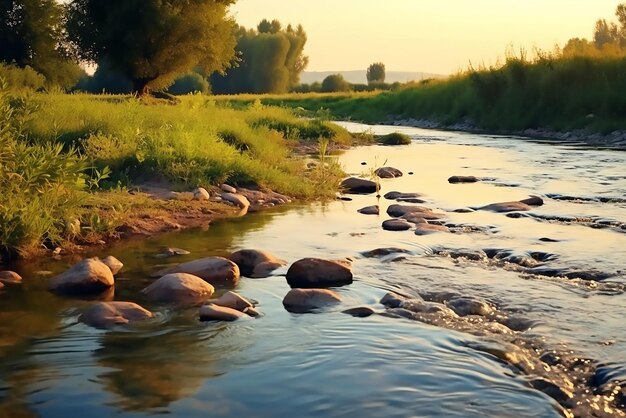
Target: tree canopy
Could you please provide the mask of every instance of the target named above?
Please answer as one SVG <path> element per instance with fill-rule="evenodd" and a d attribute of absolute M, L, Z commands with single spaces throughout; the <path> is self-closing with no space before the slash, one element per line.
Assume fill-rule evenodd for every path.
<path fill-rule="evenodd" d="M 52 0 L 0 0 L 0 61 L 14 64 L 21 68 L 30 67 L 44 76 L 49 84 L 55 84 L 65 87 L 69 87 L 77 81 L 82 72 L 76 63 L 69 59 L 69 53 L 66 42 L 63 21 L 64 11 L 63 6 Z"/>
<path fill-rule="evenodd" d="M 143 94 L 152 89 L 166 88 L 178 77 L 196 70 L 205 73 L 222 72 L 230 66 L 235 56 L 234 22 L 227 14 L 228 8 L 235 0 L 72 0 L 69 5 L 67 27 L 70 39 L 77 45 L 79 57 L 90 62 L 108 61 L 112 69 L 129 78 L 136 93 Z"/>
<path fill-rule="evenodd" d="M 573 38 L 568 41 L 563 49 L 563 55 L 624 55 L 626 52 L 626 3 L 621 3 L 616 7 L 615 14 L 617 18 L 617 22 L 613 22 L 606 19 L 599 19 L 596 21 L 593 33 L 593 37 L 591 41 L 583 38 Z"/>
<path fill-rule="evenodd" d="M 321 88 L 321 92 L 342 92 L 350 90 L 350 85 L 341 74 L 333 74 L 328 76 L 322 81 Z"/>
<path fill-rule="evenodd" d="M 368 67 L 366 75 L 368 84 L 384 83 L 386 75 L 385 70 L 385 66 L 383 62 L 378 62 L 372 64 Z"/>
<path fill-rule="evenodd" d="M 308 63 L 308 58 L 303 53 L 307 38 L 305 31 L 301 25 L 294 29 L 290 24 L 284 29 L 279 21 L 275 20 L 271 22 L 265 19 L 258 24 L 257 30 L 239 27 L 237 31 L 237 51 L 240 61 L 238 66 L 227 71 L 225 75 L 212 77 L 211 83 L 216 93 L 285 93 L 291 88 L 298 85 L 300 75 Z"/>

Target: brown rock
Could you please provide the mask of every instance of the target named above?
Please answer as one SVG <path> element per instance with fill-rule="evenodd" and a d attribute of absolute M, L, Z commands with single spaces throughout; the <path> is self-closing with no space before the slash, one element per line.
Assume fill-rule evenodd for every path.
<path fill-rule="evenodd" d="M 238 319 L 245 318 L 251 317 L 245 313 L 239 311 L 231 308 L 220 306 L 213 304 L 209 304 L 201 307 L 199 313 L 201 321 L 234 321 Z"/>
<path fill-rule="evenodd" d="M 405 220 L 403 219 L 387 219 L 389 220 L 385 220 L 382 224 L 382 228 L 385 230 L 392 231 L 405 231 L 411 229 L 411 224 Z"/>
<path fill-rule="evenodd" d="M 445 226 L 432 224 L 421 223 L 416 225 L 415 234 L 418 235 L 426 235 L 435 233 L 440 232 L 449 232 L 449 228 Z"/>
<path fill-rule="evenodd" d="M 291 265 L 286 275 L 287 283 L 294 288 L 314 288 L 340 286 L 346 285 L 352 283 L 353 277 L 349 263 L 331 260 L 327 260 L 315 258 L 306 258 L 297 261 Z"/>
<path fill-rule="evenodd" d="M 401 217 L 408 214 L 413 214 L 428 220 L 440 219 L 446 216 L 443 214 L 433 212 L 431 209 L 426 207 L 413 205 L 406 205 L 394 204 L 389 206 L 387 210 L 387 214 L 393 217 Z"/>
<path fill-rule="evenodd" d="M 228 291 L 218 298 L 210 300 L 208 302 L 219 306 L 226 307 L 237 310 L 243 312 L 248 308 L 252 308 L 253 304 L 248 300 L 244 298 L 240 295 L 232 291 Z"/>
<path fill-rule="evenodd" d="M 374 314 L 375 314 L 375 310 L 373 308 L 365 306 L 366 307 L 358 307 L 352 308 L 342 311 L 342 313 L 361 318 L 368 317 Z"/>
<path fill-rule="evenodd" d="M 232 203 L 237 206 L 243 209 L 247 209 L 250 207 L 250 203 L 248 199 L 244 196 L 240 194 L 223 192 L 221 195 L 222 200 Z"/>
<path fill-rule="evenodd" d="M 452 177 L 448 178 L 448 182 L 452 184 L 463 183 L 474 183 L 479 181 L 478 177 L 472 176 L 450 176 Z"/>
<path fill-rule="evenodd" d="M 116 258 L 110 255 L 101 260 L 103 263 L 109 267 L 113 275 L 116 275 L 123 267 L 123 263 Z"/>
<path fill-rule="evenodd" d="M 70 269 L 59 275 L 51 279 L 49 289 L 54 291 L 71 294 L 80 294 L 99 293 L 113 286 L 114 284 L 114 278 L 110 268 L 97 258 L 85 259 L 71 267 Z"/>
<path fill-rule="evenodd" d="M 228 258 L 238 266 L 242 275 L 247 277 L 258 278 L 268 277 L 272 271 L 282 266 L 286 265 L 286 261 L 278 258 L 267 252 L 261 250 L 247 249 L 234 252 Z"/>
<path fill-rule="evenodd" d="M 199 277 L 185 273 L 174 273 L 165 275 L 142 290 L 146 297 L 153 301 L 165 303 L 190 304 L 194 304 L 202 302 L 210 298 L 214 292 L 214 287 Z"/>
<path fill-rule="evenodd" d="M 352 177 L 343 180 L 341 184 L 341 188 L 345 190 L 347 194 L 348 193 L 365 194 L 375 193 L 377 190 L 377 185 L 374 181 Z"/>
<path fill-rule="evenodd" d="M 283 304 L 286 309 L 291 312 L 300 313 L 308 312 L 312 310 L 321 308 L 338 303 L 342 300 L 336 292 L 326 289 L 291 289 L 283 299 Z"/>
<path fill-rule="evenodd" d="M 381 178 L 395 178 L 400 177 L 403 175 L 402 171 L 392 167 L 381 167 L 377 169 L 376 168 L 375 173 L 376 175 Z"/>
<path fill-rule="evenodd" d="M 362 214 L 369 215 L 379 215 L 380 210 L 378 205 L 372 205 L 374 206 L 369 206 L 359 209 L 358 212 Z"/>
<path fill-rule="evenodd" d="M 521 203 L 531 206 L 542 206 L 544 203 L 543 199 L 537 196 L 532 196 L 526 199 L 520 200 L 520 204 Z"/>
<path fill-rule="evenodd" d="M 528 204 L 523 203 L 519 201 L 514 201 L 510 202 L 504 202 L 496 203 L 477 208 L 480 210 L 484 210 L 491 211 L 499 213 L 504 213 L 516 211 L 528 211 L 532 209 Z"/>
<path fill-rule="evenodd" d="M 221 257 L 209 257 L 184 263 L 165 269 L 157 273 L 156 276 L 162 276 L 174 273 L 188 273 L 199 277 L 213 285 L 221 285 L 234 287 L 238 282 L 240 275 L 239 267 L 233 262 Z"/>
<path fill-rule="evenodd" d="M 18 284 L 22 283 L 22 277 L 18 274 L 16 272 L 10 271 L 0 271 L 0 283 L 5 284 Z"/>
<path fill-rule="evenodd" d="M 93 305 L 82 314 L 79 319 L 87 325 L 98 328 L 109 328 L 118 325 L 124 325 L 130 322 L 138 321 L 148 319 L 154 317 L 151 312 L 136 304 L 131 302 L 100 302 Z"/>
<path fill-rule="evenodd" d="M 414 212 L 416 213 L 408 213 L 400 217 L 410 223 L 417 224 L 423 224 L 427 223 L 427 220 L 422 216 L 425 214 L 418 212 Z"/>

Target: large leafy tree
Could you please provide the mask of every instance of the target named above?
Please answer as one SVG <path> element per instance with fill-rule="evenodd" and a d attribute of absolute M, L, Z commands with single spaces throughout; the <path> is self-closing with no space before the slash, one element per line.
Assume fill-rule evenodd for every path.
<path fill-rule="evenodd" d="M 48 83 L 69 87 L 77 80 L 81 73 L 80 67 L 68 58 L 68 53 L 63 23 L 64 7 L 53 0 L 0 0 L 0 61 L 15 64 L 20 67 L 30 66 L 38 72 L 45 76 Z"/>
<path fill-rule="evenodd" d="M 374 63 L 369 66 L 366 73 L 368 84 L 384 83 L 386 75 L 385 65 L 381 62 L 377 62 L 379 63 Z"/>
<path fill-rule="evenodd" d="M 197 70 L 205 73 L 222 72 L 229 67 L 235 55 L 234 21 L 227 14 L 228 8 L 235 0 L 73 0 L 69 5 L 67 28 L 71 40 L 77 45 L 80 57 L 88 61 L 98 62 L 104 59 L 117 71 L 132 80 L 134 92 L 142 96 L 150 90 L 166 88 L 179 76 Z"/>
<path fill-rule="evenodd" d="M 214 92 L 219 93 L 284 93 L 299 84 L 300 75 L 308 63 L 308 58 L 302 53 L 308 37 L 300 24 L 296 29 L 289 25 L 284 30 L 278 20 L 269 21 L 264 19 L 259 24 L 256 30 L 239 27 L 237 31 L 237 51 L 240 58 L 239 66 L 227 71 L 226 76 L 212 76 L 212 83 Z"/>

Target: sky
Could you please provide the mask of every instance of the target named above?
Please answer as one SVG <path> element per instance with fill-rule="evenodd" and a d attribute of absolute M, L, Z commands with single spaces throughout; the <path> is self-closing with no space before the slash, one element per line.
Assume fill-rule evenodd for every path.
<path fill-rule="evenodd" d="M 241 26 L 255 27 L 262 18 L 277 19 L 284 24 L 302 24 L 308 36 L 305 53 L 310 59 L 307 71 L 337 71 L 366 69 L 372 62 L 384 62 L 387 71 L 413 71 L 448 74 L 467 68 L 470 62 L 475 66 L 482 64 L 491 65 L 504 57 L 507 48 L 532 52 L 534 48 L 551 51 L 556 43 L 562 46 L 571 37 L 591 38 L 595 21 L 600 18 L 613 19 L 619 0 L 370 0 L 238 0 L 230 11 Z"/>

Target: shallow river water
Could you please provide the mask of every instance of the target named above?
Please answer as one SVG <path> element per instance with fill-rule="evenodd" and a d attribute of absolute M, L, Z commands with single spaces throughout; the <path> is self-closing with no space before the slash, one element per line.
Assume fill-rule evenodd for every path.
<path fill-rule="evenodd" d="M 24 285 L 0 290 L 0 417 L 133 417 L 165 414 L 184 417 L 218 416 L 283 417 L 541 417 L 562 416 L 564 406 L 581 416 L 623 416 L 623 395 L 612 381 L 626 381 L 626 294 L 626 153 L 512 138 L 345 123 L 352 131 L 371 129 L 378 134 L 400 130 L 412 136 L 412 145 L 395 147 L 370 146 L 353 149 L 337 157 L 347 173 L 369 177 L 371 167 L 390 165 L 405 172 L 402 178 L 381 180 L 381 195 L 393 190 L 422 193 L 426 206 L 446 214 L 444 223 L 453 231 L 419 236 L 410 231 L 392 232 L 381 229 L 387 206 L 396 202 L 371 195 L 350 195 L 351 201 L 286 206 L 212 224 L 207 230 L 194 230 L 125 242 L 106 251 L 126 263 L 116 282 L 115 299 L 135 301 L 157 313 L 156 319 L 127 329 L 95 330 L 77 321 L 79 314 L 91 302 L 60 298 L 45 291 L 48 277 L 40 271 L 61 272 L 72 263 L 65 260 L 15 266 L 24 278 Z M 236 291 L 259 302 L 260 318 L 230 323 L 200 323 L 195 309 L 183 310 L 151 305 L 138 292 L 153 280 L 148 275 L 164 263 L 185 261 L 212 255 L 223 256 L 242 248 L 264 249 L 291 263 L 303 257 L 353 258 L 354 284 L 337 289 L 343 299 L 341 306 L 313 314 L 289 314 L 280 303 L 288 290 L 283 268 L 267 279 L 242 279 Z M 489 318 L 451 322 L 422 321 L 378 315 L 358 319 L 340 312 L 347 308 L 366 305 L 385 313 L 378 300 L 389 291 L 438 301 L 452 294 L 486 301 L 496 308 L 502 323 L 509 317 L 524 325 L 517 331 L 493 327 Z M 520 217 L 485 211 L 457 212 L 453 210 L 521 199 L 540 195 L 545 203 Z M 366 258 L 362 252 L 391 246 L 408 251 L 399 257 Z M 164 247 L 181 247 L 192 254 L 165 260 L 153 257 Z M 448 184 L 450 175 L 475 175 L 483 180 L 472 184 Z M 358 214 L 357 209 L 379 203 L 380 216 Z M 536 385 L 537 378 L 556 386 Z M 559 388 L 574 396 L 564 400 Z M 491 256 L 468 257 L 467 253 Z"/>

